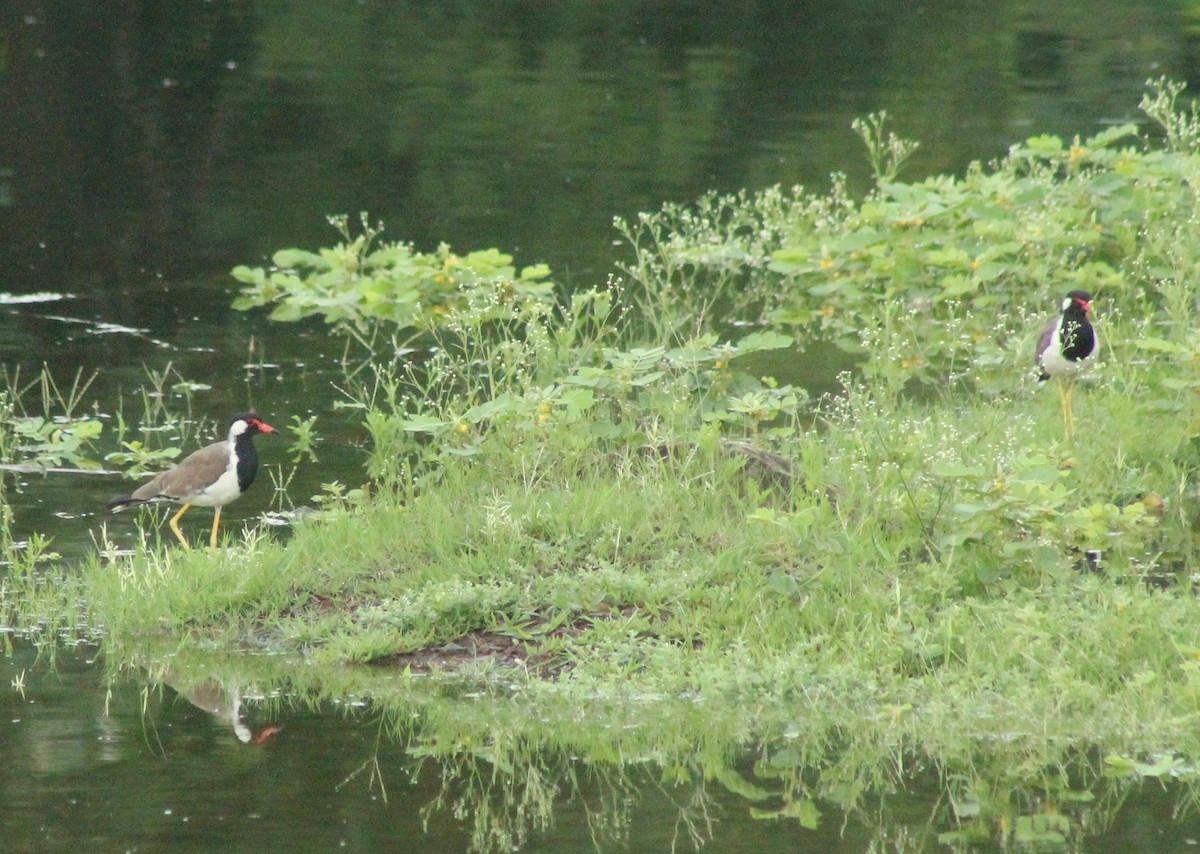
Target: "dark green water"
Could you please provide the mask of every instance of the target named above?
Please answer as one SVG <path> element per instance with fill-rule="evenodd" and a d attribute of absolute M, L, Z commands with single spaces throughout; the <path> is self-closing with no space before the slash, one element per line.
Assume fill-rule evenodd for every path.
<path fill-rule="evenodd" d="M 59 377 L 97 373 L 88 397 L 105 416 L 139 413 L 146 372 L 167 370 L 209 386 L 191 397 L 195 413 L 216 421 L 251 404 L 277 427 L 316 415 L 319 460 L 292 465 L 283 442 L 259 441 L 267 474 L 226 516 L 231 527 L 254 523 L 266 508 L 305 503 L 326 481 L 361 482 L 365 432 L 336 403 L 341 345 L 316 323 L 284 327 L 229 310 L 234 263 L 259 263 L 275 248 L 333 243 L 325 215 L 364 210 L 387 225 L 386 237 L 465 250 L 497 245 L 523 264 L 545 261 L 568 287 L 602 284 L 623 252 L 610 221 L 705 192 L 798 183 L 820 190 L 835 170 L 865 188 L 868 166 L 849 122 L 873 110 L 888 109 L 897 131 L 923 143 L 904 177 L 956 170 L 1038 132 L 1088 136 L 1115 122 L 1139 119 L 1136 105 L 1149 75 L 1200 81 L 1194 21 L 1175 3 L 829 3 L 227 2 L 46 4 L 15 0 L 0 15 L 0 292 L 68 294 L 58 302 L 0 305 L 0 358 L 8 369 L 52 365 Z M 372 709 L 327 704 L 309 707 L 244 691 L 246 725 L 283 727 L 263 744 L 243 744 L 220 697 L 126 669 L 112 685 L 92 650 L 61 653 L 53 670 L 18 638 L 0 665 L 0 829 L 6 850 L 465 850 L 480 807 L 420 812 L 443 792 L 442 763 L 417 764 L 411 742 L 383 738 Z M 580 795 L 548 797 L 554 823 L 525 838 L 525 850 L 566 851 L 606 848 L 653 851 L 693 847 L 682 814 L 698 820 L 709 851 L 939 851 L 938 833 L 953 829 L 936 776 L 914 772 L 909 788 L 845 814 L 826 802 L 816 831 L 791 820 L 752 819 L 745 799 L 713 780 L 704 787 L 706 819 L 691 810 L 696 787 L 663 785 L 661 768 L 633 762 L 618 784 L 581 774 Z M 103 503 L 126 483 L 107 475 L 6 475 L 18 535 L 45 532 L 66 561 L 87 553 L 101 524 L 128 543 L 134 527 L 102 515 Z M 1123 792 L 1119 803 L 1079 822 L 1063 850 L 1189 850 L 1200 837 L 1194 813 L 1176 814 L 1179 792 L 1153 784 Z M 384 787 L 366 765 L 377 757 Z"/>

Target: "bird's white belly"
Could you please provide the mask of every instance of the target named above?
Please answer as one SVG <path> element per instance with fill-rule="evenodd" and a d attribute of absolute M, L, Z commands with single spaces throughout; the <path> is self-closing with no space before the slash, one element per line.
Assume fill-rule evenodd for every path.
<path fill-rule="evenodd" d="M 188 499 L 189 503 L 198 506 L 222 506 L 237 498 L 240 494 L 236 469 L 236 457 L 228 467 L 215 482 Z"/>

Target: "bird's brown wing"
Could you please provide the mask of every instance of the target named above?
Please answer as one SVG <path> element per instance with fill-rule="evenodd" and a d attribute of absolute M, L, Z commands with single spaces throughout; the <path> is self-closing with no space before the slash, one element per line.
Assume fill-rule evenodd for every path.
<path fill-rule="evenodd" d="M 209 445 L 191 454 L 174 467 L 160 474 L 133 492 L 131 498 L 137 501 L 148 501 L 161 498 L 185 501 L 199 493 L 214 482 L 228 467 L 230 450 L 228 441 L 221 441 Z"/>
<path fill-rule="evenodd" d="M 1059 318 L 1054 318 L 1046 325 L 1041 334 L 1036 352 L 1035 363 L 1040 366 L 1042 361 L 1043 356 L 1051 344 L 1056 326 L 1059 322 Z"/>

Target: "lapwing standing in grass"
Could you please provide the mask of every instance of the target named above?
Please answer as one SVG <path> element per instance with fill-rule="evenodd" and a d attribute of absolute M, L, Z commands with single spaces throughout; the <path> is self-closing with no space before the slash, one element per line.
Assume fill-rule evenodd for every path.
<path fill-rule="evenodd" d="M 1082 290 L 1072 290 L 1063 298 L 1061 315 L 1046 326 L 1040 338 L 1037 350 L 1037 363 L 1041 370 L 1039 381 L 1044 381 L 1053 377 L 1056 382 L 1063 415 L 1065 432 L 1068 439 L 1073 437 L 1072 395 L 1075 376 L 1086 367 L 1098 352 L 1099 344 L 1097 335 L 1087 316 L 1091 309 L 1091 294 Z"/>
<path fill-rule="evenodd" d="M 119 512 L 132 506 L 161 501 L 182 503 L 182 508 L 169 520 L 170 527 L 186 550 L 189 546 L 178 525 L 179 520 L 192 505 L 215 507 L 210 546 L 215 549 L 222 507 L 240 496 L 254 482 L 259 462 L 251 437 L 259 433 L 271 433 L 275 430 L 251 412 L 234 416 L 229 425 L 227 439 L 209 445 L 191 454 L 175 466 L 160 474 L 130 494 L 114 497 L 107 505 L 112 512 Z"/>

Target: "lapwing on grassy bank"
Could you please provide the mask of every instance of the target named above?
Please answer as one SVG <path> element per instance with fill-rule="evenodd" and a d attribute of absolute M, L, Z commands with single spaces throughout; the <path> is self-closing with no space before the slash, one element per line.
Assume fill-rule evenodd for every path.
<path fill-rule="evenodd" d="M 1072 290 L 1063 298 L 1061 315 L 1048 324 L 1042 333 L 1037 350 L 1037 363 L 1040 369 L 1039 381 L 1055 378 L 1063 415 L 1065 432 L 1068 439 L 1073 437 L 1072 395 L 1075 376 L 1093 360 L 1099 349 L 1098 337 L 1087 315 L 1091 310 L 1091 294 L 1082 290 Z"/>
<path fill-rule="evenodd" d="M 211 548 L 216 548 L 219 522 L 223 506 L 239 497 L 254 481 L 258 467 L 258 460 L 252 437 L 259 433 L 271 433 L 275 430 L 251 412 L 234 416 L 230 421 L 227 439 L 209 445 L 191 454 L 175 466 L 160 474 L 130 494 L 114 497 L 107 505 L 112 512 L 119 512 L 132 506 L 155 502 L 169 502 L 182 503 L 182 508 L 169 520 L 170 527 L 186 550 L 189 546 L 178 525 L 179 520 L 192 505 L 215 507 L 210 543 Z"/>

